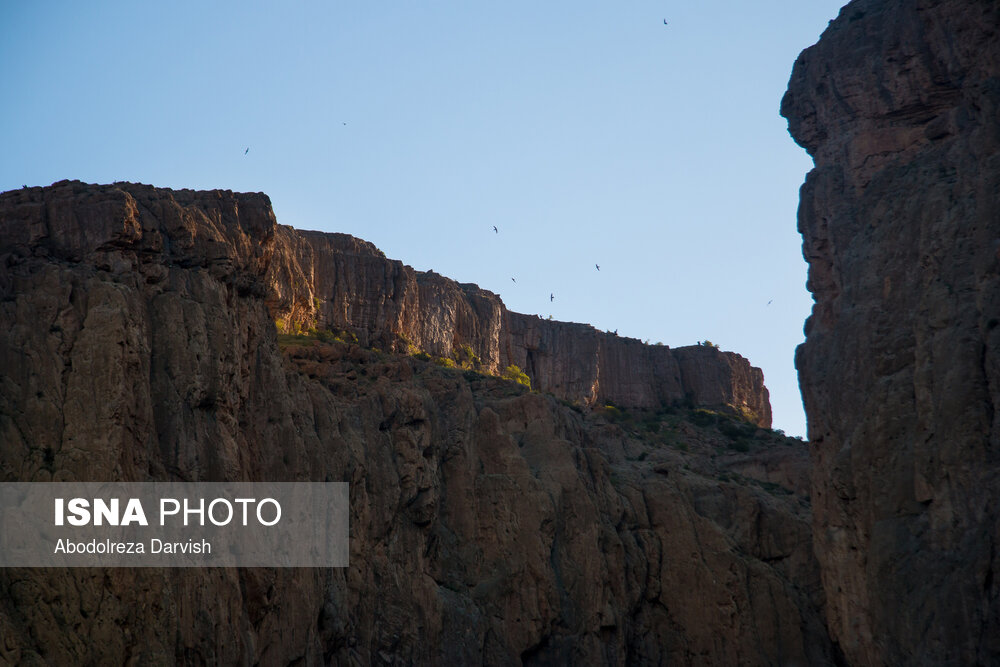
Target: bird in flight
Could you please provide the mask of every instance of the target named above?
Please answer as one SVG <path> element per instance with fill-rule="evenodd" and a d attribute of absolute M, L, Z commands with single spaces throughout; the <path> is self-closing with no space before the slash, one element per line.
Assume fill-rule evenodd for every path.
<path fill-rule="evenodd" d="M 597 264 L 595 264 L 595 268 L 599 271 L 600 271 L 600 266 Z"/>
<path fill-rule="evenodd" d="M 498 230 L 496 226 L 494 224 L 493 228 L 494 232 L 498 234 Z"/>
<path fill-rule="evenodd" d="M 550 293 L 550 302 L 554 301 L 554 294 Z"/>
<path fill-rule="evenodd" d="M 668 23 L 666 19 L 664 19 L 663 22 L 664 25 L 668 25 Z"/>
<path fill-rule="evenodd" d="M 773 298 L 772 300 L 769 300 L 767 304 L 769 306 L 773 302 Z"/>
<path fill-rule="evenodd" d="M 516 285 L 516 279 L 512 277 L 512 283 L 513 281 Z"/>
<path fill-rule="evenodd" d="M 249 147 L 248 146 L 245 150 L 244 155 L 247 155 L 249 151 Z"/>

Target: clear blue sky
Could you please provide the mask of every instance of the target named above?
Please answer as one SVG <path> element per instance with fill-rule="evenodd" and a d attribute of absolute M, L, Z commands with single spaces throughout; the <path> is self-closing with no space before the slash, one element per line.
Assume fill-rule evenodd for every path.
<path fill-rule="evenodd" d="M 392 258 L 497 292 L 512 310 L 590 324 L 633 337 L 680 347 L 706 338 L 747 357 L 765 372 L 777 427 L 804 436 L 805 424 L 792 358 L 811 304 L 795 219 L 798 190 L 812 161 L 789 137 L 778 109 L 794 60 L 836 16 L 842 0 L 666 2 L 210 2 L 34 2 L 0 4 L 0 191 L 70 178 L 99 183 L 126 180 L 176 188 L 262 191 L 270 195 L 280 222 L 302 228 L 347 232 L 373 242 Z"/>

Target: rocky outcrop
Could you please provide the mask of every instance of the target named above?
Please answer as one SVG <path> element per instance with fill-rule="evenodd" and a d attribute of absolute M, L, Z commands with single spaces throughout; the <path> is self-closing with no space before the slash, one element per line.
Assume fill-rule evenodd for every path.
<path fill-rule="evenodd" d="M 0 480 L 341 480 L 351 482 L 350 567 L 339 569 L 93 569 L 0 571 L 0 662 L 19 664 L 628 664 L 829 664 L 834 654 L 822 622 L 823 594 L 810 543 L 809 504 L 802 492 L 806 453 L 800 443 L 710 411 L 587 410 L 505 381 L 350 344 L 278 347 L 274 319 L 277 254 L 285 241 L 264 196 L 62 184 L 0 195 Z M 684 381 L 718 386 L 718 377 L 697 365 L 718 353 L 695 349 L 676 357 Z M 378 254 L 357 240 L 357 256 Z"/>
<path fill-rule="evenodd" d="M 216 273 L 227 268 L 266 269 L 264 280 L 249 280 L 264 295 L 272 316 L 290 329 L 318 328 L 349 332 L 364 346 L 406 352 L 407 348 L 450 359 L 465 347 L 479 359 L 483 371 L 499 375 L 511 363 L 525 370 L 536 388 L 566 400 L 590 406 L 608 403 L 630 407 L 657 408 L 681 402 L 733 410 L 764 427 L 771 427 L 770 403 L 762 372 L 738 354 L 700 346 L 673 349 L 601 332 L 588 325 L 552 321 L 508 311 L 496 294 L 388 259 L 371 244 L 348 235 L 297 230 L 276 224 L 267 196 L 167 191 L 140 185 L 89 186 L 68 182 L 49 188 L 10 192 L 4 203 L 7 219 L 18 222 L 6 245 L 52 253 L 54 257 L 91 260 L 108 271 L 158 270 L 157 258 L 187 266 L 198 263 Z M 166 232 L 141 229 L 140 207 L 165 218 Z M 135 263 L 117 251 L 136 250 L 145 261 Z M 232 240 L 228 234 L 235 218 L 245 225 Z M 191 221 L 201 218 L 210 225 L 206 230 Z"/>
<path fill-rule="evenodd" d="M 497 295 L 472 284 L 460 284 L 432 272 L 418 272 L 400 262 L 388 259 L 372 245 L 347 235 L 302 231 L 283 226 L 277 228 L 277 248 L 267 276 L 273 313 L 290 327 L 318 327 L 353 333 L 365 345 L 404 351 L 408 345 L 436 356 L 448 358 L 467 345 L 482 362 L 484 371 L 498 373 L 512 363 L 527 372 L 535 387 L 564 399 L 586 405 L 612 404 L 653 409 L 681 401 L 734 409 L 766 427 L 771 425 L 770 403 L 762 372 L 738 354 L 697 346 L 673 349 L 598 331 L 589 325 L 552 321 L 508 311 Z"/>
<path fill-rule="evenodd" d="M 799 221 L 815 304 L 797 360 L 812 444 L 814 532 L 827 598 L 830 631 L 852 664 L 1000 664 L 1000 339 L 1000 24 L 1000 6 L 992 2 L 858 0 L 847 5 L 815 45 L 797 60 L 782 108 L 794 137 L 816 162 L 802 189 Z"/>

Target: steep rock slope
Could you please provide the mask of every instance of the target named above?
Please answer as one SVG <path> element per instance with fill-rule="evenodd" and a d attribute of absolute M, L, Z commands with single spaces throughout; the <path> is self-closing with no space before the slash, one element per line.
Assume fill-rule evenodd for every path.
<path fill-rule="evenodd" d="M 830 630 L 852 664 L 997 664 L 1000 660 L 1000 424 L 1000 102 L 1000 5 L 994 2 L 858 0 L 847 5 L 815 45 L 797 60 L 782 108 L 793 136 L 814 157 L 815 166 L 802 189 L 799 221 L 815 304 L 797 360 L 812 444 L 815 540 L 828 602 Z"/>
<path fill-rule="evenodd" d="M 141 569 L 5 570 L 0 573 L 0 660 L 17 664 L 491 664 L 530 663 L 825 664 L 833 659 L 822 618 L 823 596 L 811 547 L 803 447 L 759 428 L 712 412 L 602 410 L 592 413 L 490 376 L 462 372 L 352 344 L 311 344 L 279 348 L 271 310 L 279 230 L 265 196 L 64 184 L 0 195 L 0 476 L 5 480 L 345 480 L 351 483 L 351 566 L 343 569 Z"/>
<path fill-rule="evenodd" d="M 737 354 L 699 346 L 677 348 L 644 345 L 641 341 L 598 331 L 589 325 L 552 321 L 508 311 L 497 295 L 471 284 L 460 284 L 432 272 L 420 272 L 386 257 L 371 244 L 347 235 L 302 231 L 279 225 L 276 231 L 276 251 L 267 276 L 273 313 L 289 326 L 326 328 L 354 333 L 363 344 L 405 351 L 407 344 L 439 357 L 450 357 L 466 345 L 481 359 L 484 369 L 495 374 L 513 363 L 526 371 L 535 387 L 567 400 L 595 406 L 609 402 L 625 406 L 655 408 L 686 399 L 699 405 L 728 406 L 753 417 L 761 426 L 771 426 L 770 402 L 761 371 Z"/>

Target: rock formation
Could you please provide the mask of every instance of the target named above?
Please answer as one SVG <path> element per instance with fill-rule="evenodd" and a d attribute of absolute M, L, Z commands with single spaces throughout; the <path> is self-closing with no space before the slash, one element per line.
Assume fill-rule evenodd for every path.
<path fill-rule="evenodd" d="M 720 412 L 662 405 L 640 410 L 645 396 L 663 402 L 678 388 L 710 405 L 739 404 L 732 384 L 760 380 L 741 358 L 706 349 L 663 350 L 610 339 L 590 330 L 507 313 L 493 295 L 388 262 L 364 242 L 336 235 L 298 234 L 277 225 L 266 196 L 67 183 L 0 194 L 0 478 L 6 481 L 329 480 L 351 482 L 351 565 L 340 569 L 6 569 L 0 572 L 0 662 L 20 664 L 626 664 L 830 664 L 835 656 L 823 622 L 823 592 L 811 546 L 804 446 Z M 620 391 L 622 407 L 634 396 L 636 409 L 589 408 L 485 374 L 456 370 L 373 348 L 402 335 L 437 354 L 457 343 L 472 345 L 490 365 L 524 360 L 536 383 L 568 397 L 600 380 L 595 399 Z M 297 289 L 319 300 L 323 326 L 350 326 L 365 342 L 279 346 L 274 318 L 315 317 Z M 677 371 L 661 389 L 646 371 L 629 372 L 631 352 Z M 559 355 L 584 350 L 597 360 L 577 366 Z M 323 245 L 337 246 L 336 257 L 320 257 Z"/>
<path fill-rule="evenodd" d="M 609 402 L 632 407 L 656 408 L 686 399 L 700 405 L 734 408 L 767 428 L 771 425 L 770 404 L 762 373 L 739 355 L 702 345 L 673 349 L 598 331 L 588 325 L 552 321 L 508 311 L 497 295 L 471 284 L 460 284 L 432 272 L 417 272 L 400 262 L 386 259 L 373 245 L 347 235 L 300 231 L 282 225 L 276 229 L 276 251 L 267 276 L 272 310 L 287 326 L 327 328 L 351 332 L 365 345 L 389 349 L 404 349 L 407 344 L 436 356 L 448 357 L 468 345 L 489 372 L 498 373 L 512 363 L 525 370 L 536 387 L 563 399 L 596 406 Z"/>
<path fill-rule="evenodd" d="M 955 0 L 857 0 L 846 6 L 816 44 L 797 59 L 782 109 L 794 137 L 816 161 L 802 189 L 799 221 L 815 304 L 797 360 L 812 444 L 814 533 L 827 598 L 829 629 L 851 664 L 1000 664 L 1000 326 L 1000 30 L 1000 5 L 994 2 Z"/>

